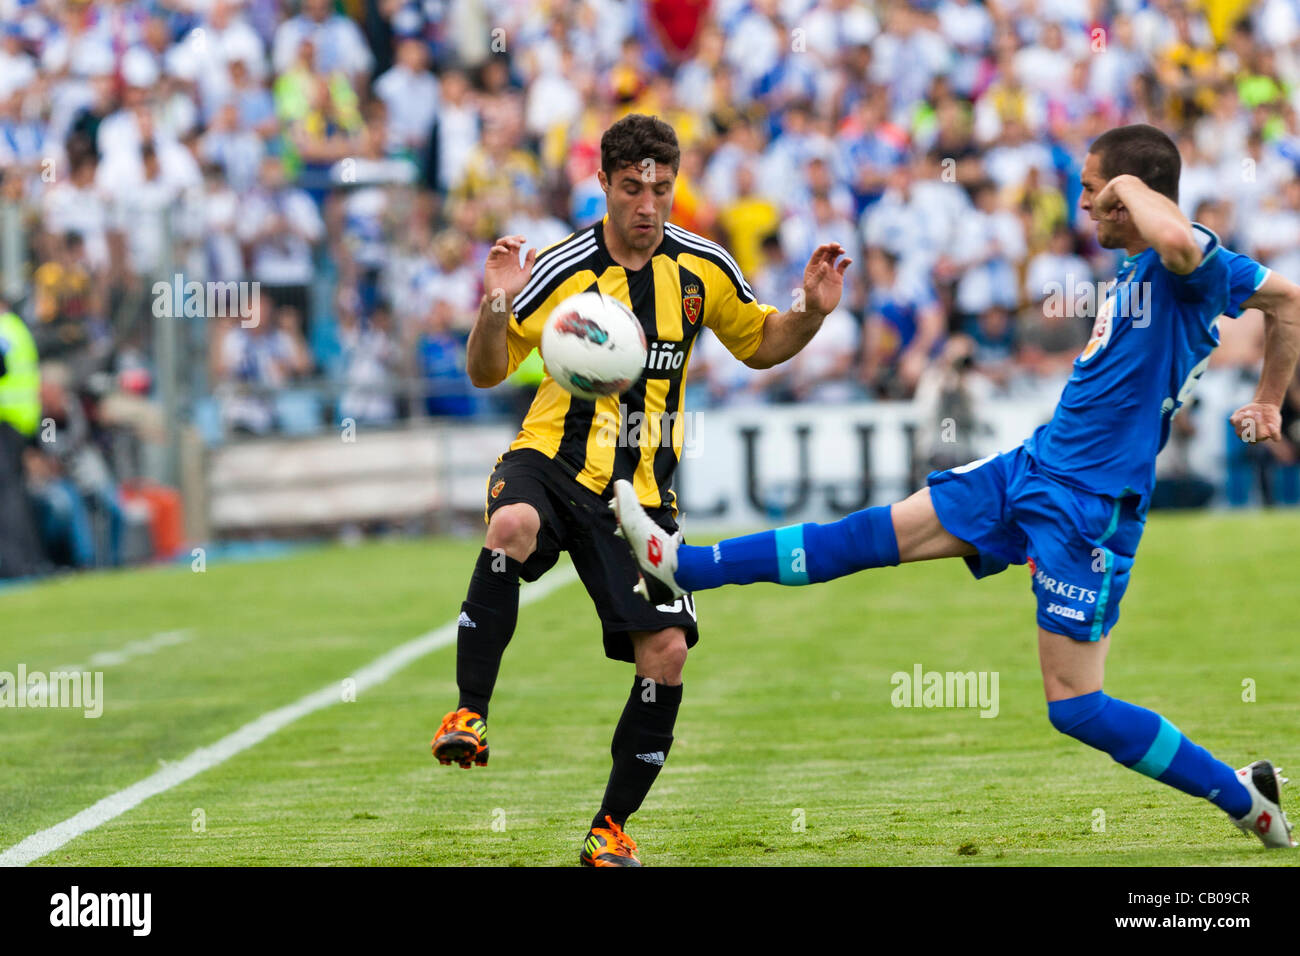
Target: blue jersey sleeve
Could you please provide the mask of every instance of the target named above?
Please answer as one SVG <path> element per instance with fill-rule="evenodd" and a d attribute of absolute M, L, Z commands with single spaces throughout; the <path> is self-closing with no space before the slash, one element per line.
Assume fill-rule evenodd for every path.
<path fill-rule="evenodd" d="M 1202 260 L 1192 272 L 1182 275 L 1161 266 L 1168 279 L 1170 289 L 1175 297 L 1184 302 L 1200 302 L 1213 307 L 1218 314 L 1228 307 L 1229 287 L 1229 271 L 1226 259 L 1222 256 L 1218 237 L 1210 230 L 1198 223 L 1193 223 L 1193 230 L 1203 254 Z"/>
<path fill-rule="evenodd" d="M 1229 273 L 1229 298 L 1228 305 L 1223 314 L 1236 319 L 1244 308 L 1244 304 L 1262 285 L 1269 275 L 1270 270 L 1248 256 L 1220 246 L 1219 255 L 1225 258 Z"/>

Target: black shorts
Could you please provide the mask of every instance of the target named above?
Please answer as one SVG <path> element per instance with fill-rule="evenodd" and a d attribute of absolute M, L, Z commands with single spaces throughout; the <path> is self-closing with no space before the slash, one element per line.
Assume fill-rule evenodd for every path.
<path fill-rule="evenodd" d="M 626 543 L 614 535 L 616 523 L 607 498 L 596 494 L 568 475 L 561 466 L 534 449 L 515 449 L 504 454 L 487 481 L 487 518 L 504 505 L 525 502 L 536 508 L 541 520 L 536 550 L 523 564 L 521 578 L 527 582 L 535 581 L 557 563 L 561 551 L 567 551 L 596 608 L 601 622 L 606 656 L 615 660 L 634 662 L 630 632 L 680 627 L 685 631 L 688 649 L 699 641 L 694 601 L 689 594 L 671 604 L 654 606 L 633 592 L 640 572 Z M 669 533 L 678 530 L 670 508 L 649 509 L 650 516 Z"/>

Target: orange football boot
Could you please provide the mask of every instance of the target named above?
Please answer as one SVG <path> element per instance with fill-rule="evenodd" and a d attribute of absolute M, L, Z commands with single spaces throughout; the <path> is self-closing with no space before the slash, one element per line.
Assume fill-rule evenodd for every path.
<path fill-rule="evenodd" d="M 606 816 L 605 820 L 609 827 L 593 828 L 589 831 L 580 855 L 580 863 L 585 866 L 600 867 L 616 866 L 629 867 L 641 867 L 641 863 L 636 855 L 637 847 L 635 841 L 623 831 L 622 827 L 612 821 L 612 817 Z"/>
<path fill-rule="evenodd" d="M 478 714 L 463 707 L 446 715 L 441 724 L 437 736 L 432 743 L 432 752 L 441 765 L 449 765 L 454 761 L 467 770 L 473 764 L 484 766 L 488 763 L 489 750 L 486 738 L 486 721 Z"/>

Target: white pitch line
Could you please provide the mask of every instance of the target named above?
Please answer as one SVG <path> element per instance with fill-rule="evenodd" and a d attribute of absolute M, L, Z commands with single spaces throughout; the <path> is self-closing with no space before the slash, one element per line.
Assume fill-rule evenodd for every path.
<path fill-rule="evenodd" d="M 75 664 L 53 669 L 50 673 L 79 673 L 121 664 L 136 657 L 152 654 L 163 648 L 187 642 L 193 637 L 193 633 L 189 628 L 185 629 L 157 633 L 148 638 L 130 642 L 118 649 L 96 653 L 90 656 L 85 664 Z M 28 688 L 27 695 L 28 699 L 39 699 L 43 692 L 43 685 L 38 684 Z M 4 682 L 0 682 L 1 689 Z"/>
<path fill-rule="evenodd" d="M 151 654 L 163 648 L 187 642 L 192 639 L 193 633 L 189 628 L 157 633 L 148 638 L 130 642 L 115 650 L 98 652 L 90 656 L 85 664 L 68 665 L 54 670 L 68 672 L 107 667 L 121 664 L 133 658 Z"/>
<path fill-rule="evenodd" d="M 117 665 L 135 657 L 151 654 L 163 648 L 187 642 L 194 636 L 190 629 L 183 629 L 158 633 L 147 639 L 131 642 L 114 651 L 98 652 L 90 657 L 86 665 L 75 665 L 62 669 L 66 671 L 80 671 L 98 667 L 105 667 Z"/>
<path fill-rule="evenodd" d="M 334 683 L 295 702 L 264 714 L 211 745 L 197 749 L 179 761 L 126 788 L 111 795 L 62 822 L 31 835 L 0 854 L 0 866 L 24 866 L 60 848 L 77 837 L 125 813 L 146 800 L 178 785 L 253 746 L 302 717 L 342 701 L 339 683 Z M 457 624 L 454 620 L 381 655 L 352 675 L 358 693 L 390 678 L 413 661 L 453 642 L 457 634 Z M 544 579 L 523 587 L 520 596 L 520 606 L 536 602 L 577 579 L 576 572 L 571 567 L 555 571 Z"/>

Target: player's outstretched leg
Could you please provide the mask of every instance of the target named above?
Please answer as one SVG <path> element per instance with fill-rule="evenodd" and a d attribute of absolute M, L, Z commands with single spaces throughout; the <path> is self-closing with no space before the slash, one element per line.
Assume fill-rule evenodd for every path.
<path fill-rule="evenodd" d="M 1079 641 L 1039 628 L 1039 648 L 1050 721 L 1057 730 L 1110 755 L 1116 762 L 1186 793 L 1209 800 L 1225 812 L 1240 829 L 1256 834 L 1267 847 L 1292 847 L 1291 827 L 1280 807 L 1279 784 L 1285 781 L 1268 761 L 1257 761 L 1237 771 L 1191 740 L 1160 714 L 1105 694 L 1101 688 L 1108 637 L 1095 642 Z"/>
<path fill-rule="evenodd" d="M 612 504 L 622 535 L 627 541 L 644 575 L 640 592 L 655 604 L 671 601 L 685 593 L 734 584 L 768 582 L 794 586 L 824 582 L 860 571 L 914 561 L 973 554 L 975 548 L 948 533 L 938 521 L 927 487 L 899 503 L 860 510 L 828 524 L 805 523 L 723 540 L 711 546 L 685 546 L 679 534 L 671 536 L 656 524 L 642 508 L 631 483 L 621 479 L 615 483 Z"/>
<path fill-rule="evenodd" d="M 457 682 L 460 696 L 457 709 L 446 715 L 432 744 L 432 753 L 444 765 L 455 763 L 463 768 L 486 765 L 489 756 L 486 719 L 501 660 L 516 626 L 519 602 L 519 584 L 522 562 L 533 551 L 540 523 L 536 510 L 524 502 L 501 507 L 492 515 L 485 546 L 478 556 L 458 622 L 457 651 Z"/>

